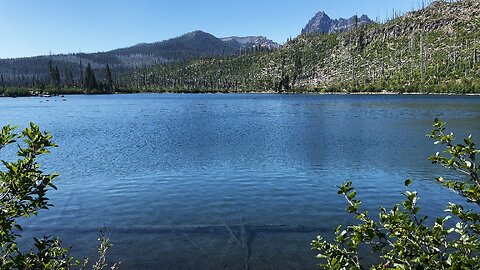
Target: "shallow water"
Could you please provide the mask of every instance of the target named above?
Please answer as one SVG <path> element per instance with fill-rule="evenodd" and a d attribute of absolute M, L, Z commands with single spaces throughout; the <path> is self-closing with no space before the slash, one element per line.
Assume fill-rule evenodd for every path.
<path fill-rule="evenodd" d="M 422 210 L 429 215 L 441 215 L 446 202 L 458 199 L 434 183 L 434 177 L 446 174 L 443 170 L 430 164 L 426 158 L 438 150 L 426 136 L 436 116 L 448 122 L 448 127 L 460 135 L 480 134 L 480 97 L 469 96 L 343 95 L 183 94 L 139 95 L 77 96 L 42 98 L 0 99 L 0 124 L 11 123 L 24 128 L 31 120 L 52 133 L 55 141 L 60 147 L 42 160 L 45 170 L 61 172 L 57 184 L 59 190 L 49 193 L 55 207 L 25 222 L 25 237 L 59 234 L 67 245 L 74 245 L 73 254 L 77 256 L 94 256 L 98 229 L 107 226 L 113 246 L 109 259 L 122 259 L 122 269 L 312 269 L 317 262 L 308 244 L 319 233 L 329 236 L 336 224 L 350 222 L 350 217 L 343 213 L 344 201 L 337 195 L 335 186 L 346 180 L 353 180 L 365 208 L 374 211 L 381 206 L 390 206 L 399 201 L 405 178 L 415 179 L 413 187 L 420 192 Z"/>

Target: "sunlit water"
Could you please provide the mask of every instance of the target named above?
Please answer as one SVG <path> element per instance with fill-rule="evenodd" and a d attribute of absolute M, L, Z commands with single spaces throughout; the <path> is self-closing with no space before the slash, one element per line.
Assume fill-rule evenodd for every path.
<path fill-rule="evenodd" d="M 110 260 L 122 259 L 122 269 L 312 269 L 317 262 L 308 244 L 319 233 L 330 237 L 337 224 L 344 224 L 352 220 L 343 211 L 345 205 L 335 186 L 346 180 L 353 180 L 364 208 L 374 212 L 381 206 L 388 207 L 399 201 L 405 178 L 415 179 L 413 187 L 420 192 L 423 213 L 430 215 L 445 215 L 442 211 L 447 201 L 457 200 L 455 196 L 434 184 L 434 177 L 445 175 L 445 171 L 431 164 L 426 158 L 438 150 L 426 136 L 435 117 L 441 117 L 460 136 L 480 133 L 480 97 L 379 95 L 264 95 L 258 94 L 144 95 L 79 96 L 36 98 L 0 99 L 0 124 L 11 123 L 23 128 L 31 121 L 52 132 L 55 142 L 60 146 L 41 162 L 46 171 L 62 173 L 57 182 L 58 190 L 50 193 L 54 207 L 25 222 L 25 236 L 60 235 L 66 245 L 74 245 L 73 256 L 95 256 L 98 229 L 106 225 L 114 245 L 109 255 Z"/>

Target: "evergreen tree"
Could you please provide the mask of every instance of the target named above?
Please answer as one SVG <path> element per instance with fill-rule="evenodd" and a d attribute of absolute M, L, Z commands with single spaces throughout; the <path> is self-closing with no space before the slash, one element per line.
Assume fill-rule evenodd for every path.
<path fill-rule="evenodd" d="M 74 78 L 74 76 L 71 70 L 67 70 L 69 71 L 65 72 L 65 85 L 69 87 L 71 87 L 75 85 Z"/>
<path fill-rule="evenodd" d="M 104 77 L 105 91 L 110 92 L 113 90 L 113 83 L 112 74 L 109 65 L 107 64 L 105 68 L 104 75 Z"/>
<path fill-rule="evenodd" d="M 54 83 L 54 70 L 53 66 L 52 61 L 53 60 L 49 59 L 48 64 L 48 72 L 50 81 L 50 85 L 53 85 Z"/>
<path fill-rule="evenodd" d="M 52 86 L 59 87 L 60 85 L 60 75 L 59 71 L 58 66 L 53 67 L 53 64 L 51 59 L 49 59 L 48 64 L 48 70 L 50 82 L 51 87 Z"/>
<path fill-rule="evenodd" d="M 55 69 L 53 70 L 52 79 L 54 83 L 55 86 L 58 87 L 60 86 L 61 79 L 60 74 L 58 67 L 59 66 L 55 66 Z"/>
<path fill-rule="evenodd" d="M 0 85 L 2 89 L 2 92 L 6 91 L 5 90 L 5 83 L 3 75 L 0 75 Z"/>
<path fill-rule="evenodd" d="M 83 84 L 83 81 L 82 81 L 84 78 L 83 70 L 83 66 L 81 58 L 80 59 L 79 64 L 80 70 L 79 68 L 80 72 L 79 84 L 81 84 L 80 86 L 84 86 L 85 85 L 81 85 Z"/>
<path fill-rule="evenodd" d="M 94 72 L 91 67 L 89 63 L 85 71 L 84 86 L 87 90 L 97 90 L 98 88 L 98 86 Z"/>

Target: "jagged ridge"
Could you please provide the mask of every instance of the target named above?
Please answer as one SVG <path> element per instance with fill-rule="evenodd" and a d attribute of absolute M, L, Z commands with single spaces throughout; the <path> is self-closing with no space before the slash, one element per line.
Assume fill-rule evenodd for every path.
<path fill-rule="evenodd" d="M 375 23 L 366 15 L 363 15 L 359 17 L 355 15 L 348 19 L 341 18 L 339 19 L 331 19 L 324 11 L 320 11 L 312 18 L 302 30 L 302 34 L 315 33 L 329 34 L 345 32 L 349 31 L 357 27 L 371 24 Z"/>

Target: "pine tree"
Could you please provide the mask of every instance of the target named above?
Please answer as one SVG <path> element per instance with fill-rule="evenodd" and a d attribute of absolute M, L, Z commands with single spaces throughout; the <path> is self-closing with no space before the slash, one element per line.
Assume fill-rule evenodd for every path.
<path fill-rule="evenodd" d="M 73 72 L 71 70 L 67 70 L 69 71 L 65 72 L 65 85 L 68 87 L 73 87 L 75 85 Z"/>
<path fill-rule="evenodd" d="M 87 90 L 97 90 L 98 88 L 98 86 L 94 72 L 91 67 L 89 63 L 85 71 L 84 86 Z"/>
<path fill-rule="evenodd" d="M 51 58 L 50 58 L 48 62 L 48 72 L 50 81 L 50 85 L 53 85 L 54 83 L 54 70 Z"/>
<path fill-rule="evenodd" d="M 104 77 L 105 91 L 110 92 L 113 90 L 113 83 L 112 74 L 108 64 L 107 64 L 105 68 L 104 75 Z"/>
<path fill-rule="evenodd" d="M 2 89 L 2 92 L 6 91 L 5 90 L 5 83 L 3 75 L 0 75 L 0 85 Z"/>
<path fill-rule="evenodd" d="M 59 71 L 58 66 L 53 67 L 52 59 L 49 59 L 48 64 L 48 71 L 50 83 L 51 86 L 59 87 L 60 85 L 61 79 Z"/>
<path fill-rule="evenodd" d="M 55 69 L 53 70 L 52 79 L 54 83 L 55 86 L 58 87 L 60 86 L 61 79 L 60 74 L 58 67 L 59 66 L 55 66 Z"/>
<path fill-rule="evenodd" d="M 79 81 L 80 87 L 84 86 L 83 83 L 84 76 L 83 71 L 83 66 L 81 58 L 80 57 L 79 64 L 80 76 Z"/>

